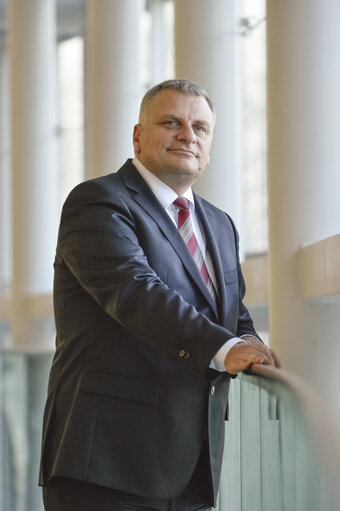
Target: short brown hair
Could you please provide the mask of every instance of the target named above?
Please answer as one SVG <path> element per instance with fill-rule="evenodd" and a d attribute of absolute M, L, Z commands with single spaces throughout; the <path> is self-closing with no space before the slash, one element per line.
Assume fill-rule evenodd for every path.
<path fill-rule="evenodd" d="M 215 109 L 213 103 L 209 97 L 207 93 L 200 85 L 193 81 L 185 79 L 170 79 L 162 82 L 156 85 L 146 92 L 143 98 L 140 106 L 139 119 L 139 123 L 141 124 L 145 123 L 150 105 L 154 97 L 159 93 L 164 90 L 171 90 L 188 95 L 199 96 L 203 97 L 208 104 L 213 114 L 215 115 Z"/>

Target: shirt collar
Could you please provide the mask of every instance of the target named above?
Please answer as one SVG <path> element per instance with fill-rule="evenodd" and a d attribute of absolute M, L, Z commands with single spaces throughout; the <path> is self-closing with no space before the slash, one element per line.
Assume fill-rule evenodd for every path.
<path fill-rule="evenodd" d="M 178 196 L 175 191 L 162 181 L 154 174 L 147 169 L 135 156 L 132 161 L 137 170 L 162 205 L 166 210 L 174 201 Z M 181 196 L 185 198 L 189 201 L 190 205 L 190 209 L 194 210 L 194 199 L 192 189 L 188 188 Z"/>

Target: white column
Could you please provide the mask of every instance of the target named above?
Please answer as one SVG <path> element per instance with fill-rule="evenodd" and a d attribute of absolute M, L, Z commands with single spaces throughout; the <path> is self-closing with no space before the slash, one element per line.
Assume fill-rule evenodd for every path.
<path fill-rule="evenodd" d="M 320 390 L 336 410 L 340 419 L 340 398 L 338 390 L 338 363 L 340 359 L 340 302 L 330 303 L 310 303 L 300 298 L 298 291 L 298 263 L 297 252 L 299 247 L 338 233 L 340 226 L 340 146 L 339 142 L 340 122 L 340 72 L 339 59 L 340 37 L 340 3 L 336 0 L 285 0 L 271 0 L 267 2 L 268 46 L 268 132 L 269 154 L 268 167 L 270 270 L 270 342 L 280 355 L 287 368 L 301 374 Z"/>
<path fill-rule="evenodd" d="M 87 177 L 93 177 L 109 173 L 118 169 L 125 161 L 129 157 L 133 156 L 132 134 L 133 126 L 138 120 L 138 110 L 141 97 L 141 89 L 139 79 L 139 18 L 140 2 L 136 0 L 88 0 L 87 8 L 88 18 L 87 22 L 86 59 L 86 126 L 87 130 L 86 137 L 86 171 Z"/>
<path fill-rule="evenodd" d="M 231 214 L 235 221 L 239 224 L 239 206 L 240 180 L 237 115 L 238 103 L 236 61 L 237 53 L 237 27 L 236 0 L 215 0 L 211 2 L 204 0 L 175 0 L 175 60 L 176 78 L 188 78 L 198 82 L 206 89 L 216 107 L 217 117 L 210 163 L 206 172 L 195 187 L 198 193 Z"/>
<path fill-rule="evenodd" d="M 167 56 L 168 44 L 168 38 L 169 36 L 166 25 L 166 16 L 167 4 L 162 0 L 149 0 L 148 4 L 151 16 L 150 60 L 150 87 L 166 79 Z"/>
<path fill-rule="evenodd" d="M 57 143 L 56 132 L 56 61 L 55 0 L 9 0 L 9 34 L 11 98 L 11 138 L 13 205 L 13 309 L 12 326 L 14 342 L 18 344 L 41 344 L 47 341 L 51 326 L 47 321 L 31 320 L 27 317 L 26 301 L 30 297 L 52 292 L 53 269 L 58 217 Z"/>
<path fill-rule="evenodd" d="M 7 297 L 9 294 L 11 274 L 11 247 L 10 224 L 10 159 L 9 136 L 9 107 L 8 67 L 7 50 L 4 41 L 0 41 L 0 244 L 1 248 L 0 253 L 0 296 Z"/>

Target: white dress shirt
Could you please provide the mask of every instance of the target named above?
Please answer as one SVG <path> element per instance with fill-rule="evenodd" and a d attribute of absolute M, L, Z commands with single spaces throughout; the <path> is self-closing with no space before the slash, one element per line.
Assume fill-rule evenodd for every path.
<path fill-rule="evenodd" d="M 158 178 L 152 173 L 135 157 L 132 162 L 144 180 L 148 185 L 171 219 L 177 227 L 178 223 L 178 209 L 172 204 L 178 197 L 175 191 Z M 206 242 L 204 233 L 199 223 L 195 210 L 195 205 L 192 190 L 190 187 L 181 196 L 188 200 L 192 221 L 194 233 L 201 251 L 209 273 L 216 290 L 217 290 L 215 273 L 210 256 L 206 248 Z M 218 351 L 210 363 L 210 367 L 219 371 L 225 371 L 224 361 L 227 354 L 236 343 L 245 343 L 241 338 L 235 337 L 228 340 Z"/>

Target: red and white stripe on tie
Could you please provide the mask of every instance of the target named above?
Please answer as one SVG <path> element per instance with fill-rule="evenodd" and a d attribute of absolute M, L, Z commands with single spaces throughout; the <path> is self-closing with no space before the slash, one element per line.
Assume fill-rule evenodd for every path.
<path fill-rule="evenodd" d="M 194 233 L 188 201 L 184 197 L 179 197 L 172 203 L 179 209 L 178 214 L 178 229 L 184 240 L 200 272 L 203 279 L 207 286 L 212 297 L 216 300 L 216 291 L 208 271 L 196 238 Z"/>

